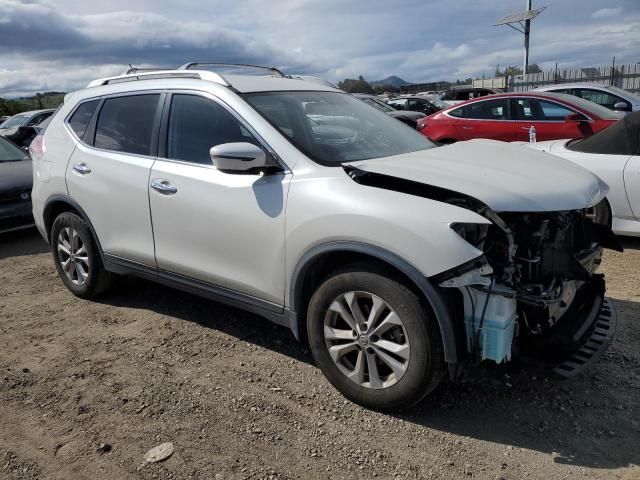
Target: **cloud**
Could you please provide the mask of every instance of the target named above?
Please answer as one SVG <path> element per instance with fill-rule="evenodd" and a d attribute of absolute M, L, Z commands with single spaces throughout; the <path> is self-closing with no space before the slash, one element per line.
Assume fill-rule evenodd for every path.
<path fill-rule="evenodd" d="M 594 19 L 601 19 L 606 18 L 615 17 L 620 15 L 622 11 L 622 7 L 617 7 L 615 8 L 603 8 L 596 11 L 590 16 Z"/>
<path fill-rule="evenodd" d="M 519 65 L 522 60 L 522 36 L 506 28 L 490 26 L 512 8 L 511 0 L 477 0 L 473 2 L 436 2 L 432 0 L 403 0 L 401 7 L 386 0 L 369 0 L 364 8 L 362 2 L 354 0 L 273 0 L 266 9 L 264 0 L 209 0 L 205 3 L 198 0 L 91 0 L 0 0 L 0 96 L 24 95 L 45 90 L 70 90 L 82 87 L 94 78 L 121 73 L 130 63 L 136 66 L 177 66 L 189 61 L 211 61 L 273 65 L 291 73 L 315 75 L 334 81 L 361 75 L 372 81 L 395 73 L 409 81 L 454 80 L 458 78 L 491 76 L 497 65 Z M 636 45 L 640 44 L 640 14 L 636 0 L 618 0 L 618 8 L 596 10 L 601 0 L 565 0 L 550 7 L 532 23 L 531 62 L 545 64 L 582 65 L 608 63 L 614 54 L 619 62 L 639 61 Z M 611 16 L 614 9 L 626 12 L 622 18 Z M 584 14 L 574 15 L 578 2 Z"/>

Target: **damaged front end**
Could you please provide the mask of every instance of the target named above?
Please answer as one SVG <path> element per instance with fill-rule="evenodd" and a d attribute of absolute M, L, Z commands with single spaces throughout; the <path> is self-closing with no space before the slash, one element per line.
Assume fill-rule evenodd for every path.
<path fill-rule="evenodd" d="M 615 318 L 605 295 L 604 277 L 595 271 L 600 263 L 603 248 L 622 249 L 609 227 L 593 223 L 582 210 L 570 211 L 496 214 L 488 210 L 482 213 L 493 221 L 491 225 L 453 224 L 452 229 L 485 254 L 475 261 L 439 275 L 434 279 L 440 287 L 457 289 L 462 297 L 467 350 L 471 363 L 489 359 L 499 363 L 509 361 L 514 353 L 541 366 L 555 375 L 565 377 L 577 374 L 604 351 L 611 339 L 615 325 Z"/>
<path fill-rule="evenodd" d="M 608 347 L 615 329 L 615 315 L 611 304 L 605 297 L 604 276 L 596 273 L 604 247 L 622 251 L 619 241 L 608 226 L 595 223 L 588 217 L 586 208 L 576 210 L 497 213 L 478 198 L 445 188 L 381 173 L 366 171 L 346 165 L 345 172 L 359 184 L 427 198 L 471 210 L 488 219 L 490 224 L 454 223 L 449 226 L 466 241 L 484 254 L 476 259 L 430 278 L 434 284 L 449 292 L 457 292 L 462 301 L 454 301 L 452 309 L 458 312 L 465 340 L 468 365 L 490 360 L 499 363 L 507 362 L 515 355 L 542 368 L 556 377 L 570 377 L 577 374 L 599 357 Z M 605 193 L 599 188 L 586 204 L 600 201 Z"/>

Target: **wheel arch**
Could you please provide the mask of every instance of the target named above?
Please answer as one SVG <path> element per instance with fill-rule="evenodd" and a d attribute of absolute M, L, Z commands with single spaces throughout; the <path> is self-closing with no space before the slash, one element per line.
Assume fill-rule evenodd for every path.
<path fill-rule="evenodd" d="M 352 241 L 336 241 L 315 246 L 306 252 L 298 261 L 292 273 L 289 288 L 288 305 L 292 314 L 290 320 L 291 328 L 298 339 L 302 339 L 306 330 L 306 308 L 314 287 L 322 280 L 324 274 L 331 270 L 331 266 L 337 267 L 344 264 L 345 259 L 350 262 L 355 261 L 367 260 L 390 267 L 408 280 L 418 291 L 427 302 L 435 315 L 442 339 L 445 361 L 450 364 L 458 363 L 457 341 L 451 314 L 444 298 L 425 276 L 418 269 L 405 259 L 398 255 L 378 246 Z"/>
<path fill-rule="evenodd" d="M 95 241 L 102 261 L 104 261 L 102 248 L 99 239 L 91 222 L 87 214 L 77 202 L 70 197 L 63 195 L 54 195 L 48 198 L 43 209 L 43 218 L 48 244 L 52 242 L 50 236 L 53 223 L 59 214 L 66 212 L 72 212 L 77 214 L 86 222 Z"/>

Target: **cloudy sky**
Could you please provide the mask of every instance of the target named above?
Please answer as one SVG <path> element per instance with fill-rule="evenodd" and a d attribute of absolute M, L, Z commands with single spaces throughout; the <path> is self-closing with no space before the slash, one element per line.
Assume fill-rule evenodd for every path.
<path fill-rule="evenodd" d="M 48 90 L 67 91 L 81 87 L 93 78 L 121 73 L 129 63 L 135 66 L 176 66 L 189 61 L 211 61 L 276 65 L 291 73 L 313 74 L 335 81 L 361 74 L 371 81 L 395 74 L 409 81 L 449 80 L 492 74 L 497 65 L 520 65 L 522 61 L 522 36 L 508 27 L 491 27 L 502 16 L 524 10 L 524 0 L 181 0 L 0 0 L 0 96 L 10 97 Z M 547 9 L 533 23 L 530 61 L 551 67 L 556 61 L 562 66 L 587 66 L 609 63 L 614 55 L 619 62 L 640 63 L 640 0 L 534 0 L 534 7 L 548 5 Z"/>

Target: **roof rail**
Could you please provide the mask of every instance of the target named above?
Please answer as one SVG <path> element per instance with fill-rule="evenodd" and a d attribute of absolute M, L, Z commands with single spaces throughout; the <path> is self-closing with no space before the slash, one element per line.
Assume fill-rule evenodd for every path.
<path fill-rule="evenodd" d="M 138 73 L 144 73 L 160 71 L 167 71 L 175 69 L 171 67 L 158 67 L 144 68 L 132 67 L 128 69 L 121 75 L 128 75 Z"/>
<path fill-rule="evenodd" d="M 247 64 L 232 64 L 209 62 L 189 62 L 179 67 L 178 66 L 178 70 L 190 70 L 204 68 L 204 69 L 213 67 L 230 68 L 257 69 L 256 70 L 268 71 L 271 75 L 282 78 L 286 77 L 280 70 L 274 67 L 259 66 L 255 65 Z"/>
<path fill-rule="evenodd" d="M 87 88 L 112 84 L 125 82 L 155 79 L 184 78 L 190 78 L 206 80 L 226 86 L 231 86 L 222 76 L 214 72 L 208 71 L 192 71 L 188 72 L 175 70 L 153 70 L 148 72 L 136 73 L 122 75 L 94 80 L 87 85 Z"/>

